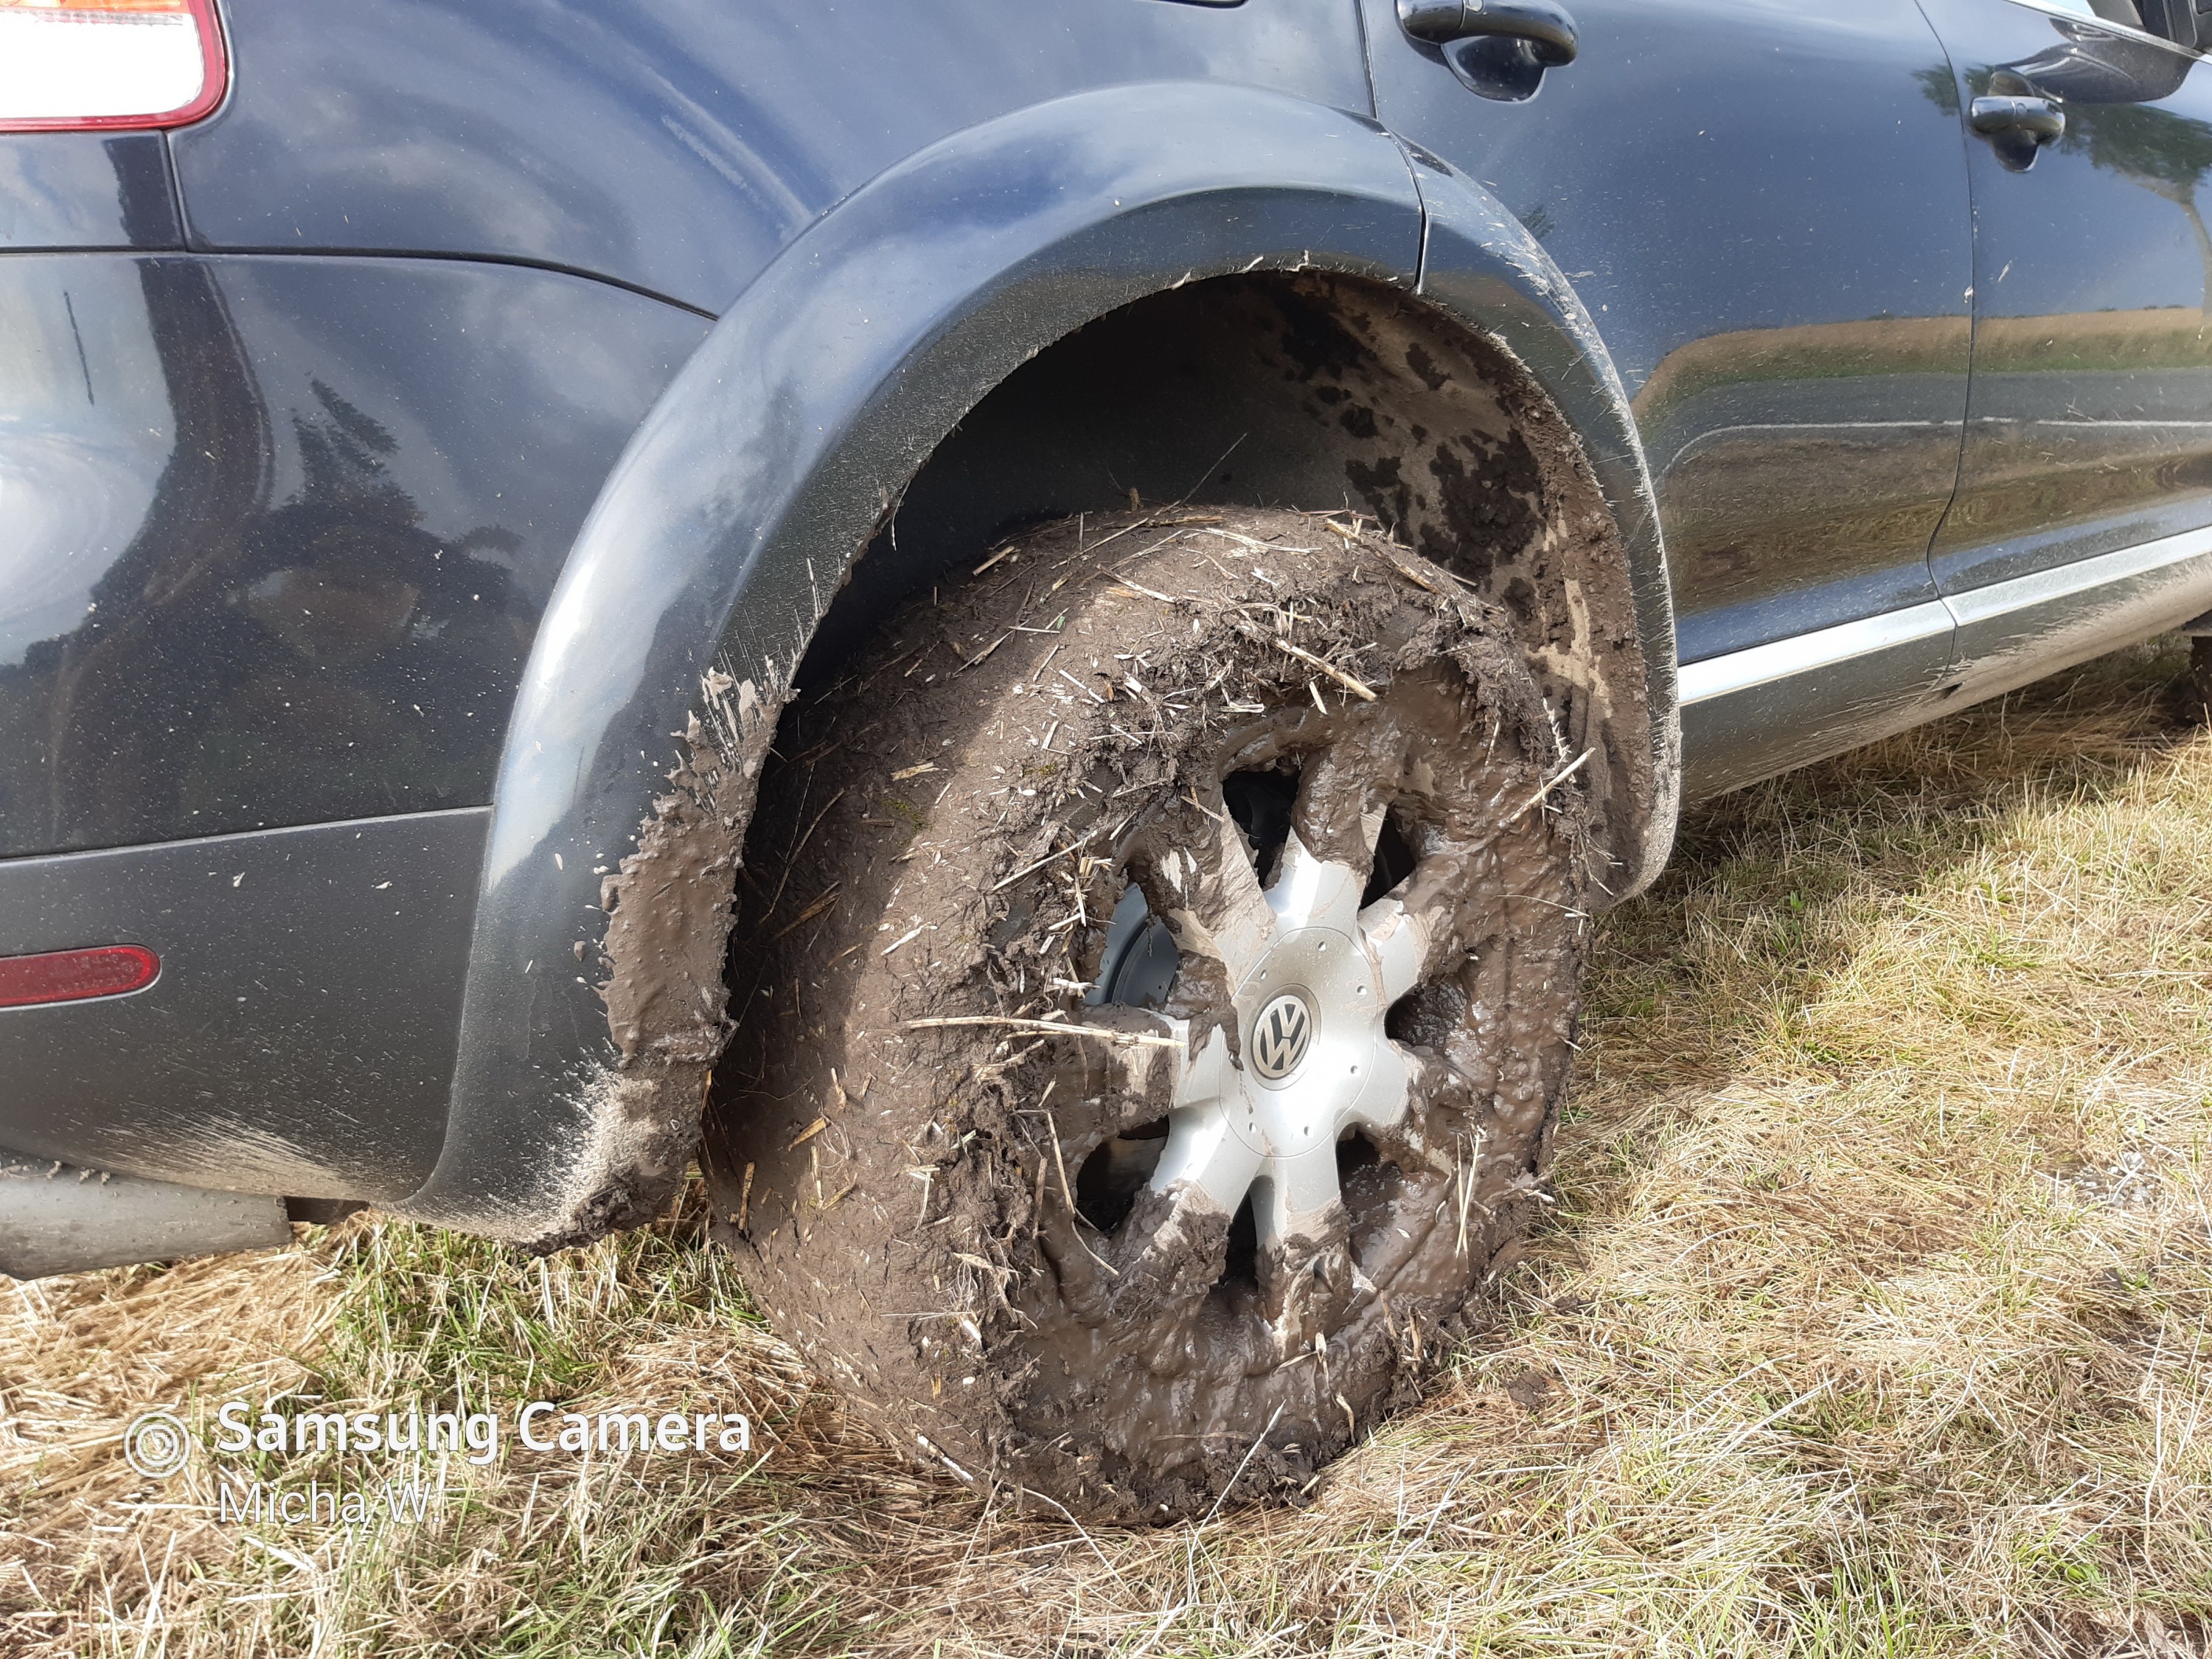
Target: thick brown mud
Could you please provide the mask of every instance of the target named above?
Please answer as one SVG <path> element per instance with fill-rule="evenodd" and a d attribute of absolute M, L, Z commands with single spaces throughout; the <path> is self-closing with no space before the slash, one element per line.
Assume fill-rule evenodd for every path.
<path fill-rule="evenodd" d="M 600 884 L 606 927 L 596 947 L 580 940 L 577 958 L 597 966 L 616 1058 L 583 1079 L 580 1094 L 592 1132 L 533 1193 L 508 1194 L 499 1234 L 539 1255 L 591 1242 L 614 1230 L 642 1224 L 665 1208 L 691 1162 L 708 1077 L 726 1040 L 725 959 L 732 914 L 732 895 L 759 781 L 783 699 L 781 684 L 762 687 L 711 669 L 701 678 L 699 706 L 682 735 L 682 757 L 637 836 L 637 846 Z"/>
<path fill-rule="evenodd" d="M 914 1455 L 1087 1516 L 1152 1521 L 1203 1512 L 1218 1500 L 1306 1494 L 1323 1464 L 1411 1397 L 1534 1207 L 1579 1001 L 1587 807 L 1556 723 L 1505 618 L 1434 564 L 1364 528 L 1285 512 L 1133 514 L 1044 527 L 998 550 L 978 576 L 909 608 L 843 682 L 787 712 L 750 839 L 729 967 L 735 1038 L 716 1071 L 707 1146 L 720 1236 L 777 1325 Z M 1413 872 L 1392 892 L 1429 924 L 1440 967 L 1390 1012 L 1389 1034 L 1414 1054 L 1418 1079 L 1403 1121 L 1339 1146 L 1342 1202 L 1320 1231 L 1259 1251 L 1248 1218 L 1191 1211 L 1144 1185 L 1162 1136 L 1174 1069 L 1148 1015 L 1085 1004 L 1115 906 L 1132 880 L 1188 945 L 1226 901 L 1200 848 L 1263 860 L 1269 850 L 1231 823 L 1224 776 L 1290 801 L 1291 827 L 1316 852 L 1364 869 L 1379 836 Z M 1237 1035 L 1218 963 L 1188 947 L 1162 1012 L 1189 1020 L 1192 1050 Z"/>

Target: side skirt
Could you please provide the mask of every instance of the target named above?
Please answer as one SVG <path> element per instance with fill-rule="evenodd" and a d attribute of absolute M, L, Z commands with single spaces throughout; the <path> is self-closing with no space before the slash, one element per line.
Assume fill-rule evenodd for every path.
<path fill-rule="evenodd" d="M 2212 606 L 2212 527 L 2190 532 L 1682 666 L 1679 671 L 1687 799 L 1738 787 L 1896 732 L 2185 623 Z"/>

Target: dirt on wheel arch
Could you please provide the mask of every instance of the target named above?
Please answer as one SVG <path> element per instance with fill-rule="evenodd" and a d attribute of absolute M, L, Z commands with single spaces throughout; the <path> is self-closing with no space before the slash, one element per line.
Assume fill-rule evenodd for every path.
<path fill-rule="evenodd" d="M 776 1324 L 907 1450 L 976 1483 L 1011 1481 L 1099 1518 L 1169 1519 L 1219 1499 L 1310 1490 L 1313 1471 L 1407 1395 L 1531 1208 L 1577 1013 L 1588 822 L 1571 775 L 1583 711 L 1547 708 L 1501 617 L 1434 566 L 1363 526 L 1287 512 L 1188 510 L 1051 525 L 998 549 L 977 578 L 905 611 L 840 683 L 788 711 L 752 832 L 730 964 L 735 1037 L 716 1073 L 706 1151 L 720 1238 Z M 1088 1152 L 1164 1113 L 1170 1069 L 1152 1048 L 1052 1036 L 1054 1021 L 1158 1033 L 1145 1014 L 1083 1003 L 1123 879 L 1115 849 L 1224 822 L 1215 769 L 1225 743 L 1263 716 L 1335 732 L 1440 665 L 1459 689 L 1431 717 L 1487 729 L 1489 801 L 1526 807 L 1483 846 L 1484 868 L 1517 936 L 1431 1003 L 1409 998 L 1405 1038 L 1457 1069 L 1437 1115 L 1471 1158 L 1408 1142 L 1386 1172 L 1440 1217 L 1376 1302 L 1309 1353 L 1255 1357 L 1196 1306 L 1223 1262 L 1227 1224 L 1186 1240 L 1186 1267 L 1126 1285 L 1073 1215 L 1072 1182 Z M 1170 1013 L 1218 1006 L 1205 959 L 1186 955 Z"/>

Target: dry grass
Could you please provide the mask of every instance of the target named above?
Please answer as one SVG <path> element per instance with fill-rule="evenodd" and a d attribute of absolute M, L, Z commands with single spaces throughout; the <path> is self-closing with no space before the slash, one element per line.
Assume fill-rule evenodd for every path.
<path fill-rule="evenodd" d="M 1557 1210 L 1436 1398 L 1340 1463 L 1307 1511 L 1235 1515 L 1201 1528 L 1103 1536 L 1008 1521 L 952 1486 L 905 1474 L 848 1422 L 753 1320 L 690 1215 L 542 1267 L 408 1225 L 357 1219 L 281 1253 L 0 1290 L 0 1654 L 996 1652 L 1800 1655 L 2203 1655 L 2212 1626 L 2211 1170 L 2212 738 L 2180 720 L 2174 653 L 2146 650 L 1700 811 L 1663 886 L 1605 925 L 1580 1083 L 1559 1145 Z M 163 1487 L 136 1480 L 116 1453 L 120 1422 L 144 1407 L 297 1389 L 367 1403 L 459 1389 L 473 1399 L 711 1402 L 751 1408 L 776 1437 L 757 1466 L 678 1457 L 448 1468 L 449 1497 L 420 1525 L 348 1530 L 215 1525 L 204 1463 Z"/>

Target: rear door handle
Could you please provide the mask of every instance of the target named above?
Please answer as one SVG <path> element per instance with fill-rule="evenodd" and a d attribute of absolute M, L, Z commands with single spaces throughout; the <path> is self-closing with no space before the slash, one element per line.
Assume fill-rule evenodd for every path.
<path fill-rule="evenodd" d="M 2064 114 L 2051 100 L 2039 96 L 1984 96 L 1972 99 L 1969 119 L 1975 132 L 1986 136 L 2004 132 L 2017 132 L 2031 136 L 2039 145 L 2051 143 L 2063 136 L 2066 125 Z"/>
<path fill-rule="evenodd" d="M 1438 46 L 1487 37 L 1519 41 L 1531 60 L 1542 68 L 1559 67 L 1573 61 L 1577 52 L 1577 31 L 1570 14 L 1550 0 L 1395 0 L 1401 30 L 1413 40 Z"/>
<path fill-rule="evenodd" d="M 1996 160 L 2004 169 L 2022 173 L 2032 168 L 2042 148 L 2055 142 L 2063 136 L 2067 125 L 2063 111 L 2049 98 L 2033 94 L 2002 94 L 1974 97 L 1969 108 L 1969 123 L 1975 132 L 1989 139 Z"/>

